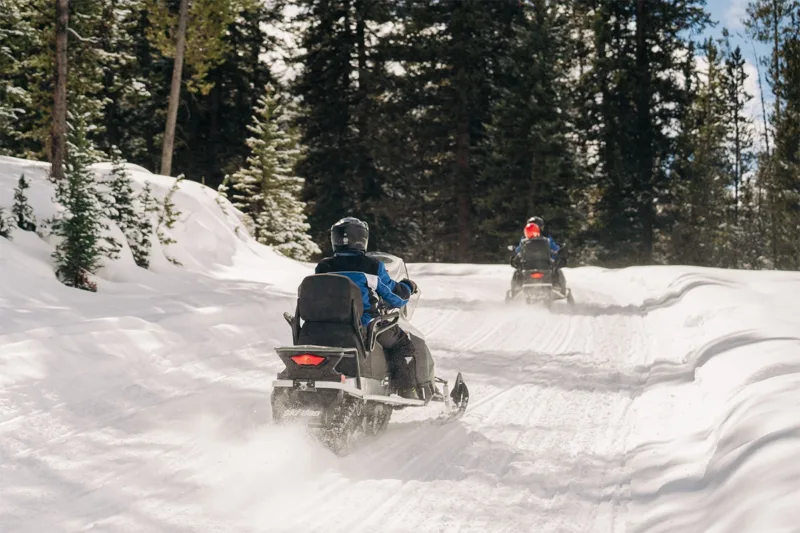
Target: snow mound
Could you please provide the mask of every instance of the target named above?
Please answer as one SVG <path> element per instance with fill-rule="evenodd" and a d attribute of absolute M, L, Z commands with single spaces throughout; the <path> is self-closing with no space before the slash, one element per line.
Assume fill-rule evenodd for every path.
<path fill-rule="evenodd" d="M 256 242 L 248 234 L 242 221 L 243 215 L 214 190 L 195 182 L 182 181 L 173 200 L 180 214 L 179 221 L 171 234 L 178 243 L 169 247 L 168 254 L 183 265 L 179 267 L 167 262 L 155 238 L 151 271 L 180 277 L 187 272 L 225 277 L 230 274 L 231 268 L 236 265 L 236 278 L 241 279 L 244 268 L 247 273 L 246 278 L 255 281 L 277 283 L 299 281 L 309 269 Z M 48 180 L 49 166 L 45 163 L 0 156 L 0 207 L 10 208 L 13 203 L 13 191 L 22 173 L 32 182 L 28 193 L 28 199 L 39 221 L 51 217 L 56 213 L 54 186 Z M 135 266 L 126 246 L 122 258 L 117 262 L 105 265 L 98 274 L 100 280 L 132 282 L 150 279 L 152 274 Z M 161 201 L 175 182 L 175 178 L 157 175 L 135 165 L 127 165 L 137 194 L 146 183 L 150 183 L 155 197 Z M 108 179 L 112 168 L 110 163 L 97 163 L 93 168 L 99 182 Z"/>
<path fill-rule="evenodd" d="M 0 429 L 0 531 L 78 531 L 92 528 L 103 531 L 165 531 L 174 528 L 201 531 L 216 525 L 189 496 L 203 486 L 206 478 L 189 473 L 193 465 L 208 465 L 205 475 L 211 476 L 229 448 L 270 450 L 277 457 L 311 445 L 293 433 L 271 431 L 267 384 L 281 366 L 272 349 L 291 340 L 280 313 L 293 309 L 296 287 L 311 267 L 288 259 L 255 242 L 243 231 L 239 213 L 213 191 L 196 183 L 182 182 L 174 200 L 181 214 L 169 252 L 184 264 L 180 268 L 162 259 L 150 271 L 136 267 L 130 257 L 105 265 L 98 274 L 99 293 L 90 293 L 66 287 L 55 279 L 51 244 L 34 233 L 14 229 L 12 240 L 0 239 Z M 53 185 L 47 180 L 47 164 L 0 157 L 0 206 L 10 208 L 17 181 L 23 172 L 32 184 L 27 195 L 39 221 L 55 214 Z M 130 167 L 137 191 L 147 180 L 162 199 L 175 180 Z M 109 164 L 95 165 L 98 180 L 110 171 Z M 228 519 L 222 519 L 217 530 L 231 531 Z M 226 473 L 244 472 L 241 466 Z"/>

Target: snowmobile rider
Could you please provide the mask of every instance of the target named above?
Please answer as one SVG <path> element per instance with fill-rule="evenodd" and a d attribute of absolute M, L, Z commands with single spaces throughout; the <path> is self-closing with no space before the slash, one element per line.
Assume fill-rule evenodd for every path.
<path fill-rule="evenodd" d="M 515 255 L 512 259 L 512 265 L 515 269 L 512 279 L 512 294 L 516 295 L 522 288 L 522 274 L 518 267 L 519 261 L 519 256 L 524 242 L 530 239 L 544 237 L 548 242 L 551 253 L 551 258 L 555 263 L 555 272 L 561 292 L 566 294 L 566 281 L 559 265 L 559 259 L 558 255 L 562 248 L 548 235 L 543 235 L 544 227 L 544 221 L 541 217 L 535 216 L 529 218 L 523 231 L 523 235 L 515 249 Z"/>
<path fill-rule="evenodd" d="M 330 229 L 330 237 L 334 255 L 320 261 L 315 270 L 316 274 L 334 273 L 348 277 L 352 281 L 361 289 L 364 312 L 361 318 L 361 326 L 366 326 L 372 318 L 371 310 L 378 304 L 379 298 L 392 308 L 400 308 L 407 304 L 411 295 L 417 292 L 417 286 L 412 280 L 406 279 L 396 282 L 390 278 L 385 266 L 381 261 L 366 255 L 369 233 L 368 223 L 353 217 L 346 217 L 335 223 Z M 395 326 L 377 336 L 377 340 L 387 353 L 391 383 L 401 396 L 417 399 L 415 380 L 406 358 L 413 358 L 415 350 L 410 338 L 399 326 Z"/>
<path fill-rule="evenodd" d="M 542 218 L 537 216 L 535 216 L 528 219 L 527 224 L 523 230 L 523 236 L 515 249 L 515 253 L 519 255 L 523 243 L 527 240 L 544 236 L 548 241 L 550 247 L 552 260 L 556 260 L 560 248 L 557 243 L 547 235 L 542 235 L 544 228 L 544 222 Z"/>

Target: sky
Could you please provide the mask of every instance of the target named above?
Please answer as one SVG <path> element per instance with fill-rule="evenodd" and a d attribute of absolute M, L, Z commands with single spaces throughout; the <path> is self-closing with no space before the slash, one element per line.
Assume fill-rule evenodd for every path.
<path fill-rule="evenodd" d="M 739 45 L 747 62 L 745 67 L 748 77 L 746 84 L 747 92 L 753 97 L 748 105 L 747 112 L 753 120 L 758 133 L 756 142 L 760 146 L 763 130 L 763 117 L 759 97 L 758 72 L 756 68 L 756 53 L 762 59 L 770 53 L 770 48 L 764 44 L 753 42 L 746 34 L 742 19 L 746 17 L 746 11 L 749 0 L 706 0 L 706 7 L 711 16 L 712 21 L 716 22 L 716 26 L 707 30 L 708 35 L 714 37 L 721 37 L 723 28 L 727 28 L 731 34 L 731 42 L 733 46 Z M 765 99 L 768 107 L 773 99 L 762 68 L 761 74 Z"/>
<path fill-rule="evenodd" d="M 707 0 L 707 7 L 711 14 L 713 19 L 720 23 L 718 29 L 724 26 L 732 31 L 740 31 L 744 30 L 741 20 L 746 14 L 746 8 L 749 0 Z"/>
<path fill-rule="evenodd" d="M 754 63 L 755 57 L 753 50 L 754 44 L 756 52 L 762 57 L 769 53 L 769 49 L 764 44 L 754 43 L 745 35 L 745 29 L 741 19 L 746 18 L 746 10 L 749 0 L 707 0 L 706 6 L 711 15 L 712 21 L 716 22 L 716 26 L 707 31 L 710 36 L 721 37 L 722 29 L 727 28 L 731 34 L 731 40 L 734 45 L 739 45 L 746 58 Z"/>

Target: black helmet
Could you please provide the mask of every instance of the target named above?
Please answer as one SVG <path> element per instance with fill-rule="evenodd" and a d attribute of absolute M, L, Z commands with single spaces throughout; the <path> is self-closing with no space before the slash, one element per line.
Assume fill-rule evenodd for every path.
<path fill-rule="evenodd" d="M 528 224 L 532 223 L 537 225 L 542 232 L 544 229 L 544 221 L 541 217 L 535 216 L 534 217 L 530 217 L 527 222 Z"/>
<path fill-rule="evenodd" d="M 366 251 L 369 238 L 369 228 L 367 223 L 356 218 L 352 217 L 347 217 L 338 221 L 331 227 L 330 234 L 331 242 L 334 252 L 354 251 L 358 251 L 362 252 Z"/>

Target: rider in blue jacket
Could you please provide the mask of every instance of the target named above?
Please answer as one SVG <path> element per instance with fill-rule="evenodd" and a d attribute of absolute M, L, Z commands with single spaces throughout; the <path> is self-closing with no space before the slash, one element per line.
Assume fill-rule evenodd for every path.
<path fill-rule="evenodd" d="M 544 228 L 544 220 L 540 217 L 530 217 L 524 231 L 523 237 L 520 239 L 519 243 L 515 249 L 515 253 L 519 255 L 523 242 L 531 238 L 542 237 L 547 239 L 550 247 L 552 260 L 556 260 L 560 248 L 556 242 L 553 239 L 546 235 L 541 234 Z"/>
<path fill-rule="evenodd" d="M 390 278 L 385 266 L 380 260 L 367 256 L 366 252 L 369 236 L 369 228 L 367 223 L 352 217 L 345 217 L 332 226 L 330 233 L 334 256 L 323 259 L 315 268 L 316 274 L 334 273 L 345 276 L 352 280 L 361 290 L 364 312 L 361 318 L 362 325 L 367 325 L 373 317 L 373 310 L 381 299 L 391 308 L 400 308 L 407 304 L 411 295 L 417 291 L 417 286 L 413 281 L 406 279 L 396 282 Z M 409 361 L 415 356 L 415 348 L 409 336 L 397 325 L 378 335 L 377 340 L 385 350 L 388 357 L 392 384 L 402 396 L 417 398 Z"/>
<path fill-rule="evenodd" d="M 542 234 L 544 227 L 544 222 L 541 217 L 535 216 L 528 219 L 527 224 L 524 229 L 523 235 L 515 249 L 515 260 L 519 257 L 523 243 L 527 240 L 535 238 L 543 238 L 547 239 L 551 253 L 551 259 L 557 262 L 559 253 L 561 248 L 551 237 Z M 522 287 L 522 279 L 520 270 L 516 269 L 512 278 L 511 291 L 513 296 L 520 291 Z M 559 287 L 564 294 L 566 291 L 566 282 L 563 273 L 556 262 L 555 272 Z M 515 261 L 512 261 L 512 265 L 517 265 Z"/>

